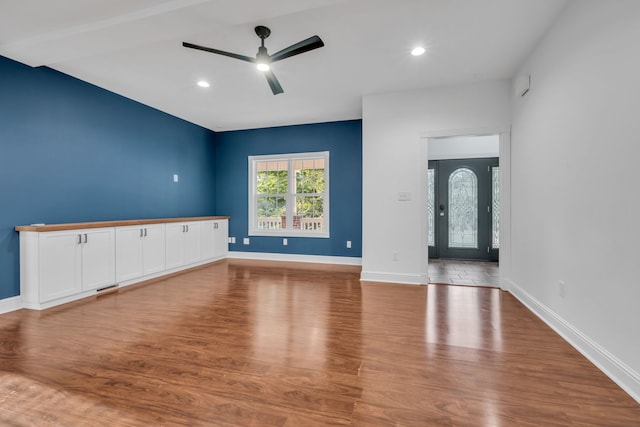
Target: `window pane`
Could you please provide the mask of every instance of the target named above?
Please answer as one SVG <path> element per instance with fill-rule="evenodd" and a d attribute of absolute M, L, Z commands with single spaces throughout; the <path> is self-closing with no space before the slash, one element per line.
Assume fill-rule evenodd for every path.
<path fill-rule="evenodd" d="M 435 176 L 434 169 L 428 169 L 428 232 L 428 246 L 435 246 Z"/>
<path fill-rule="evenodd" d="M 461 168 L 456 170 L 450 175 L 448 192 L 449 198 L 449 247 L 462 248 L 477 248 L 478 242 L 477 222 L 478 216 L 477 208 L 478 204 L 477 183 L 477 178 L 474 172 L 466 168 Z"/>
<path fill-rule="evenodd" d="M 257 186 L 256 188 L 257 194 L 286 194 L 288 190 L 288 167 L 287 162 L 269 161 L 267 162 L 257 162 Z"/>
<path fill-rule="evenodd" d="M 257 228 L 263 230 L 280 229 L 285 228 L 285 222 L 284 217 L 286 217 L 286 199 L 283 197 L 277 197 L 259 196 L 257 199 L 257 207 L 258 213 L 257 224 Z"/>
<path fill-rule="evenodd" d="M 324 168 L 314 168 L 314 160 L 305 160 L 302 168 L 295 170 L 296 176 L 296 194 L 312 194 L 323 193 L 325 188 L 324 182 L 325 176 L 325 172 Z"/>
<path fill-rule="evenodd" d="M 493 167 L 492 170 L 492 249 L 499 249 L 500 244 L 499 233 L 500 205 L 500 189 L 499 184 L 500 172 L 499 167 Z"/>
<path fill-rule="evenodd" d="M 300 229 L 308 231 L 324 231 L 323 212 L 324 198 L 320 196 L 315 196 L 313 197 L 296 197 L 296 212 L 294 213 L 293 224 L 294 229 Z"/>

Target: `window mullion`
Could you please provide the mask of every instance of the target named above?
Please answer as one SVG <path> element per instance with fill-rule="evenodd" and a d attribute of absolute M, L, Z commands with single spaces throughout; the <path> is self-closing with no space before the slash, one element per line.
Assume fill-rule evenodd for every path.
<path fill-rule="evenodd" d="M 288 159 L 288 171 L 289 181 L 288 192 L 286 200 L 287 206 L 286 205 L 287 221 L 287 230 L 293 230 L 293 223 L 295 204 L 295 187 L 296 181 L 295 172 L 293 169 L 293 159 Z"/>

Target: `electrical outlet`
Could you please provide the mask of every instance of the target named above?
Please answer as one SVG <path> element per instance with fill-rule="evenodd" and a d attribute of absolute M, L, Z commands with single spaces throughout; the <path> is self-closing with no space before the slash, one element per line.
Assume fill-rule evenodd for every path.
<path fill-rule="evenodd" d="M 250 239 L 248 238 L 243 238 L 243 244 L 245 245 L 249 245 L 250 243 Z"/>
<path fill-rule="evenodd" d="M 175 183 L 179 182 L 179 176 L 178 174 L 174 174 L 173 177 L 173 182 Z"/>
<path fill-rule="evenodd" d="M 399 256 L 397 251 L 394 251 L 392 254 L 392 259 L 393 261 L 397 261 L 399 260 Z"/>
<path fill-rule="evenodd" d="M 288 240 L 287 238 L 283 238 L 282 243 L 285 246 L 289 245 L 288 244 Z"/>
<path fill-rule="evenodd" d="M 351 241 L 347 241 L 346 243 L 346 247 L 350 249 L 352 247 L 352 243 Z"/>
<path fill-rule="evenodd" d="M 560 280 L 559 282 L 558 280 L 558 291 L 559 295 L 561 298 L 565 298 L 566 296 L 566 284 L 564 281 Z"/>

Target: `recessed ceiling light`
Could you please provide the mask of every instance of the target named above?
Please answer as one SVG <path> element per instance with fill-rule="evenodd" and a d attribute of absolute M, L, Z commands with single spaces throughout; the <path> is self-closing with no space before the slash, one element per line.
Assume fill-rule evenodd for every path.
<path fill-rule="evenodd" d="M 418 46 L 419 47 L 415 47 L 411 52 L 412 55 L 414 56 L 418 56 L 423 55 L 426 51 L 424 47 Z"/>
<path fill-rule="evenodd" d="M 202 80 L 197 82 L 197 85 L 203 88 L 206 88 L 210 87 L 210 83 L 209 83 L 206 81 Z"/>

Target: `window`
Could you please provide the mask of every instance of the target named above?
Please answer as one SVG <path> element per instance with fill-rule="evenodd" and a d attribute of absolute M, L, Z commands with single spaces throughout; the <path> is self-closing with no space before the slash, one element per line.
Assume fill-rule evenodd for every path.
<path fill-rule="evenodd" d="M 329 152 L 316 152 L 314 153 L 304 153 L 258 156 L 249 156 L 249 235 L 274 236 L 329 237 Z"/>

